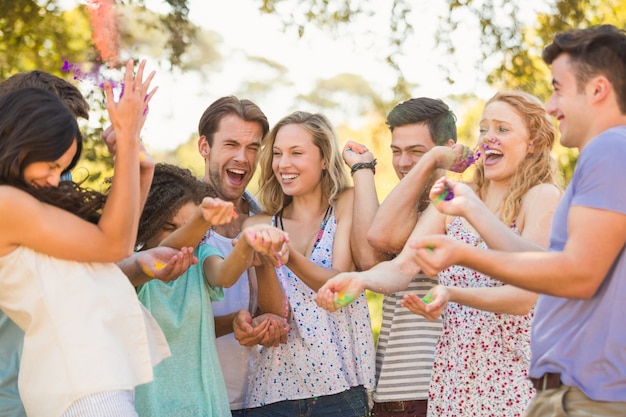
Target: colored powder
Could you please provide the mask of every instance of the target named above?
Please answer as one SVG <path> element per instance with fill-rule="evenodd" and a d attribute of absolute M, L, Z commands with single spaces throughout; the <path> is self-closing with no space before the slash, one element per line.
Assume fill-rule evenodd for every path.
<path fill-rule="evenodd" d="M 449 201 L 453 199 L 454 198 L 454 194 L 450 187 L 446 184 L 446 185 L 442 193 L 439 194 L 436 199 L 436 204 L 438 204 L 444 201 Z"/>
<path fill-rule="evenodd" d="M 428 304 L 432 302 L 434 298 L 433 297 L 432 291 L 429 291 L 421 300 L 426 304 Z"/>
<path fill-rule="evenodd" d="M 346 294 L 339 293 L 335 302 L 341 307 L 348 305 L 350 302 L 354 301 L 354 298 Z"/>
<path fill-rule="evenodd" d="M 450 166 L 449 170 L 455 172 L 463 172 L 470 166 L 475 163 L 480 159 L 481 153 L 479 149 L 477 149 L 473 152 L 469 153 L 462 158 L 456 161 Z"/>
<path fill-rule="evenodd" d="M 145 263 L 141 262 L 141 268 L 144 274 L 149 277 L 151 278 L 155 278 L 155 274 L 148 267 Z M 158 261 L 154 261 L 153 268 L 158 271 L 159 270 L 164 268 L 166 264 L 166 263 L 156 260 Z"/>
<path fill-rule="evenodd" d="M 114 0 L 87 0 L 87 7 L 90 14 L 91 22 L 93 33 L 93 39 L 101 58 L 102 62 L 108 62 L 112 68 L 117 61 L 118 57 L 119 41 L 119 35 L 116 23 L 114 9 Z"/>

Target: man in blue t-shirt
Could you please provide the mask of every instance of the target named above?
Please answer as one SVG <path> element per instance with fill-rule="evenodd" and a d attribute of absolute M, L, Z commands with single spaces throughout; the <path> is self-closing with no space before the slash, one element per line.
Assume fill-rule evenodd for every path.
<path fill-rule="evenodd" d="M 541 294 L 537 304 L 531 339 L 532 354 L 530 376 L 538 392 L 526 413 L 526 417 L 562 415 L 626 416 L 626 332 L 623 324 L 626 317 L 626 182 L 626 72 L 626 34 L 610 24 L 557 34 L 543 52 L 543 60 L 551 66 L 554 91 L 546 106 L 549 113 L 559 121 L 560 141 L 564 146 L 578 149 L 580 153 L 574 176 L 553 216 L 549 250 L 544 253 L 526 243 L 526 252 L 506 252 L 478 249 L 444 237 L 427 236 L 409 244 L 415 250 L 415 260 L 427 274 L 435 273 L 450 265 L 459 264 L 498 278 L 502 281 Z"/>

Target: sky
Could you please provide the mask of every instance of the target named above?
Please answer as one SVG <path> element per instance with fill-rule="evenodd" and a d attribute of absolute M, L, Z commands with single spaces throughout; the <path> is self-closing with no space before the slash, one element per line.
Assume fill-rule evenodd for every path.
<path fill-rule="evenodd" d="M 195 133 L 201 114 L 210 103 L 221 96 L 235 93 L 246 79 L 253 77 L 243 58 L 245 54 L 264 57 L 286 66 L 289 71 L 286 76 L 294 87 L 257 102 L 267 115 L 271 125 L 293 110 L 290 106 L 296 94 L 309 92 L 319 78 L 330 78 L 341 73 L 352 73 L 360 75 L 371 83 L 372 88 L 384 97 L 390 98 L 395 80 L 394 72 L 384 60 L 387 50 L 387 41 L 384 35 L 388 22 L 388 15 L 382 11 L 376 17 L 355 23 L 336 37 L 311 25 L 307 26 L 305 38 L 299 39 L 294 32 L 284 32 L 282 24 L 276 16 L 261 14 L 253 0 L 231 0 L 220 2 L 201 0 L 190 0 L 190 19 L 202 27 L 219 33 L 222 39 L 219 49 L 226 61 L 220 72 L 207 74 L 207 81 L 195 74 L 174 75 L 166 70 L 159 71 L 154 81 L 160 88 L 151 105 L 151 112 L 144 128 L 144 140 L 152 150 L 172 149 L 186 141 Z M 486 99 L 494 92 L 482 83 L 483 75 L 473 70 L 473 63 L 476 57 L 471 51 L 477 51 L 477 44 L 471 45 L 472 38 L 466 36 L 457 47 L 461 51 L 459 68 L 472 68 L 455 74 L 457 81 L 454 86 L 448 85 L 438 67 L 439 63 L 452 60 L 434 49 L 434 36 L 442 2 L 416 2 L 421 11 L 415 22 L 416 34 L 408 39 L 404 47 L 407 55 L 400 60 L 407 78 L 421 86 L 415 90 L 415 96 L 444 97 L 453 93 L 480 92 Z M 376 39 L 365 35 L 366 25 L 375 25 L 381 28 L 381 35 Z M 330 119 L 336 124 L 346 122 L 336 115 Z"/>
<path fill-rule="evenodd" d="M 262 57 L 285 66 L 288 70 L 283 81 L 289 83 L 290 87 L 282 87 L 256 101 L 269 118 L 270 126 L 292 111 L 296 95 L 309 93 L 317 80 L 332 77 L 341 73 L 351 73 L 359 75 L 369 82 L 372 89 L 385 99 L 391 99 L 395 78 L 394 72 L 385 61 L 388 48 L 389 11 L 384 7 L 372 17 L 360 19 L 345 26 L 336 35 L 307 24 L 304 37 L 300 39 L 294 31 L 285 31 L 278 17 L 260 13 L 257 0 L 229 0 L 225 1 L 189 0 L 190 20 L 203 28 L 218 33 L 221 38 L 218 49 L 223 58 L 221 69 L 203 74 L 183 73 L 160 67 L 157 62 L 149 62 L 148 68 L 158 71 L 153 84 L 160 86 L 151 103 L 150 111 L 142 136 L 150 151 L 172 150 L 197 134 L 197 124 L 203 111 L 215 100 L 224 95 L 237 94 L 246 81 L 258 79 L 259 66 L 250 63 L 245 56 Z M 485 73 L 475 70 L 475 63 L 479 53 L 478 36 L 471 28 L 461 28 L 454 40 L 458 53 L 452 58 L 436 48 L 434 41 L 439 15 L 445 12 L 445 3 L 440 1 L 416 1 L 411 20 L 416 32 L 405 40 L 399 62 L 407 80 L 418 85 L 412 92 L 413 97 L 426 96 L 446 99 L 449 95 L 472 93 L 486 100 L 495 92 L 484 83 Z M 327 115 L 336 126 L 349 121 L 349 108 L 343 114 L 341 110 Z M 453 86 L 447 83 L 439 66 L 449 64 L 456 82 Z M 152 10 L 166 12 L 163 0 L 145 0 L 146 5 Z M 376 28 L 377 37 L 366 33 L 369 28 Z M 287 0 L 287 6 L 300 4 L 299 0 Z M 527 6 L 528 18 L 532 18 L 533 7 Z M 533 0 L 522 4 L 538 3 L 542 0 Z M 459 117 L 459 112 L 450 101 L 451 106 Z M 383 5 L 388 1 L 373 0 Z"/>

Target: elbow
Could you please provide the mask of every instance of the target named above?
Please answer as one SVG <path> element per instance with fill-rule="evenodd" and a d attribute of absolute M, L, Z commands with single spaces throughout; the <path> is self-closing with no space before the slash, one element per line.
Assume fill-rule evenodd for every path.
<path fill-rule="evenodd" d="M 367 235 L 367 241 L 371 247 L 378 251 L 385 253 L 397 254 L 401 251 L 402 247 L 401 245 L 399 248 L 394 246 L 392 241 L 389 239 L 390 233 L 380 233 L 374 230 L 375 231 L 370 230 Z"/>
<path fill-rule="evenodd" d="M 594 281 L 588 280 L 590 281 L 578 283 L 580 285 L 574 285 L 570 288 L 571 294 L 566 297 L 575 299 L 586 300 L 591 299 L 597 292 L 599 285 L 595 285 Z"/>
<path fill-rule="evenodd" d="M 132 246 L 117 245 L 117 248 L 114 244 L 103 256 L 102 262 L 111 262 L 115 263 L 120 262 L 128 258 L 133 255 L 134 251 L 134 247 Z"/>
<path fill-rule="evenodd" d="M 527 298 L 523 300 L 518 304 L 516 309 L 511 313 L 522 316 L 527 315 L 532 311 L 536 304 L 538 298 L 538 294 L 531 293 Z"/>
<path fill-rule="evenodd" d="M 586 265 L 579 264 L 576 268 L 571 270 L 569 274 L 569 281 L 567 285 L 560 288 L 560 294 L 553 294 L 553 295 L 567 298 L 585 300 L 590 299 L 595 296 L 599 288 L 606 277 L 608 270 L 603 270 Z"/>

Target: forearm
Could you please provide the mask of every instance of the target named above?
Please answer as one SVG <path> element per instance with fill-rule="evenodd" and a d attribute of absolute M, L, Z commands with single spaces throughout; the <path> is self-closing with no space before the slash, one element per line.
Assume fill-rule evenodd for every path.
<path fill-rule="evenodd" d="M 362 169 L 354 172 L 353 177 L 355 186 L 354 189 L 354 198 L 350 244 L 354 261 L 358 270 L 364 270 L 368 269 L 387 258 L 386 254 L 376 249 L 368 243 L 367 238 L 368 231 L 374 220 L 379 204 L 377 193 L 374 180 L 374 174 L 372 170 L 366 169 Z"/>
<path fill-rule="evenodd" d="M 389 253 L 400 253 L 406 241 L 409 237 L 418 220 L 417 208 L 424 192 L 429 183 L 435 167 L 434 163 L 428 158 L 426 154 L 394 188 L 377 210 L 372 224 L 367 234 L 369 243 L 378 250 Z M 393 233 L 388 232 L 393 229 Z"/>
<path fill-rule="evenodd" d="M 335 269 L 329 269 L 321 267 L 313 263 L 309 259 L 297 252 L 291 252 L 289 256 L 289 260 L 287 264 L 290 270 L 294 272 L 298 277 L 302 281 L 314 291 L 318 291 L 330 278 L 341 272 Z"/>
<path fill-rule="evenodd" d="M 152 164 L 148 164 L 144 161 L 140 168 L 140 212 L 142 212 L 146 202 L 154 175 L 154 171 L 155 167 L 153 163 Z"/>
<path fill-rule="evenodd" d="M 377 293 L 388 294 L 400 291 L 406 289 L 414 277 L 416 277 L 420 271 L 419 265 L 407 258 L 406 250 L 397 257 L 390 261 L 382 262 L 369 270 L 359 273 L 359 278 L 363 283 L 366 289 Z"/>
<path fill-rule="evenodd" d="M 288 300 L 278 278 L 274 266 L 263 264 L 255 267 L 258 284 L 258 305 L 261 313 L 271 313 L 284 318 L 288 319 L 290 311 Z"/>
<path fill-rule="evenodd" d="M 537 301 L 537 294 L 529 291 L 508 285 L 496 287 L 470 288 L 446 287 L 449 295 L 449 301 L 464 305 L 481 310 L 495 313 L 521 315 L 528 314 Z"/>
<path fill-rule="evenodd" d="M 541 246 L 528 239 L 526 239 L 515 233 L 488 209 L 489 208 L 479 200 L 471 200 L 463 215 L 475 229 L 488 246 L 490 248 L 505 251 L 515 251 L 519 252 L 528 251 L 540 251 L 545 250 Z"/>
<path fill-rule="evenodd" d="M 214 317 L 215 328 L 215 332 L 216 338 L 233 333 L 233 321 L 238 312 L 234 312 L 224 316 L 218 316 Z"/>
<path fill-rule="evenodd" d="M 233 249 L 214 270 L 208 270 L 205 265 L 205 275 L 209 281 L 210 285 L 224 287 L 228 288 L 233 285 L 246 270 L 252 266 L 254 256 L 254 252 L 250 246 L 245 241 L 245 239 L 239 239 Z"/>
<path fill-rule="evenodd" d="M 467 246 L 460 250 L 459 264 L 481 272 L 508 284 L 534 292 L 565 298 L 579 298 L 583 299 L 591 297 L 597 289 L 597 282 L 601 282 L 603 277 L 596 276 L 597 272 L 589 270 L 580 256 L 572 256 L 564 252 L 506 252 L 490 250 L 484 250 Z"/>
<path fill-rule="evenodd" d="M 119 248 L 121 259 L 131 255 L 134 247 L 140 214 L 140 200 L 138 143 L 127 143 L 123 146 L 119 146 L 115 160 L 113 183 L 109 192 L 98 226 L 105 237 L 102 247 Z"/>
<path fill-rule="evenodd" d="M 201 213 L 200 209 L 198 209 L 198 213 L 188 222 L 181 227 L 169 234 L 159 245 L 179 249 L 185 247 L 196 247 L 200 242 L 212 224 L 205 221 Z"/>

